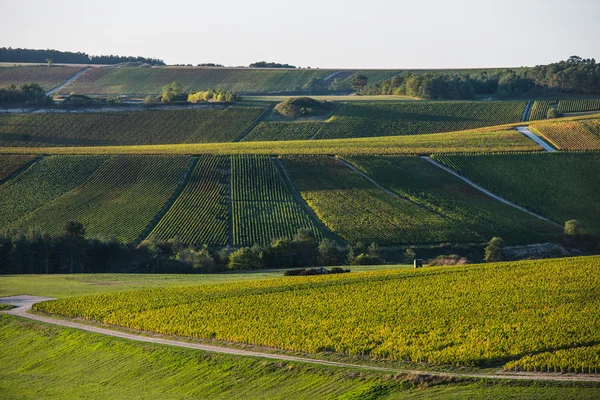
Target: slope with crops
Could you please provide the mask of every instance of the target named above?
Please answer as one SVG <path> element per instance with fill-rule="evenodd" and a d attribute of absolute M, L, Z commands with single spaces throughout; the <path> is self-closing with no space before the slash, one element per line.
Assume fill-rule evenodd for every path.
<path fill-rule="evenodd" d="M 344 157 L 350 162 L 373 178 L 380 184 L 400 195 L 425 206 L 454 221 L 458 222 L 472 233 L 481 241 L 487 241 L 496 236 L 500 236 L 508 242 L 517 243 L 529 243 L 543 240 L 561 232 L 554 225 L 505 204 L 481 192 L 454 176 L 419 157 Z"/>
<path fill-rule="evenodd" d="M 591 233 L 600 234 L 600 211 L 597 206 L 600 201 L 600 153 L 537 153 L 530 154 L 452 155 L 434 155 L 433 157 L 491 191 L 561 224 L 569 220 L 575 219 L 586 225 Z"/>
<path fill-rule="evenodd" d="M 8 87 L 12 85 L 19 87 L 26 84 L 35 83 L 39 84 L 43 89 L 47 91 L 56 87 L 80 71 L 83 67 L 61 66 L 14 66 L 4 67 L 0 66 L 0 88 L 4 87 Z"/>
<path fill-rule="evenodd" d="M 458 223 L 420 204 L 416 204 L 409 199 L 388 194 L 333 158 L 321 156 L 283 157 L 283 163 L 293 183 L 302 196 L 328 228 L 350 242 L 389 244 L 458 242 L 472 242 L 478 240 L 478 236 Z"/>
<path fill-rule="evenodd" d="M 65 194 L 85 182 L 106 160 L 108 156 L 48 156 L 38 161 L 15 177 L 0 186 L 0 226 L 4 226 L 23 217 L 28 213 Z"/>
<path fill-rule="evenodd" d="M 536 100 L 533 105 L 529 119 L 530 121 L 546 119 L 550 109 L 554 108 L 558 114 L 572 113 L 596 111 L 600 111 L 600 99 L 562 99 L 560 100 Z"/>
<path fill-rule="evenodd" d="M 45 113 L 0 115 L 0 146 L 32 147 L 43 146 L 94 146 L 186 143 L 227 142 L 232 141 L 245 131 L 261 113 L 263 109 L 256 107 L 229 107 L 223 110 L 210 108 L 206 109 L 143 111 L 96 112 L 78 113 Z"/>
<path fill-rule="evenodd" d="M 57 300 L 38 304 L 33 307 L 40 311 L 145 331 L 266 346 L 287 350 L 316 353 L 325 352 L 435 364 L 482 367 L 503 365 L 510 369 L 516 359 L 528 364 L 537 354 L 551 353 L 540 364 L 549 369 L 559 365 L 592 371 L 600 366 L 594 344 L 600 342 L 600 320 L 596 317 L 600 303 L 600 256 L 451 267 L 435 267 L 417 270 L 409 269 L 317 277 L 301 277 L 264 281 L 197 287 L 145 290 Z"/>
<path fill-rule="evenodd" d="M 67 220 L 82 222 L 88 236 L 113 236 L 122 242 L 131 242 L 138 238 L 161 210 L 174 193 L 190 162 L 190 156 L 132 156 L 124 155 L 112 157 L 83 185 L 16 222 L 14 225 L 22 228 L 37 227 L 50 234 L 58 234 Z"/>
<path fill-rule="evenodd" d="M 199 160 L 191 175 L 189 181 L 174 203 L 152 231 L 149 237 L 154 237 L 160 240 L 166 240 L 176 238 L 184 245 L 197 245 L 204 244 L 225 246 L 229 241 L 229 197 L 228 193 L 230 162 L 228 157 L 218 156 L 202 156 Z"/>
<path fill-rule="evenodd" d="M 517 122 L 521 119 L 526 103 L 522 101 L 450 101 L 416 102 L 412 101 L 394 102 L 382 102 L 346 103 L 339 109 L 335 113 L 313 138 L 320 139 L 383 136 L 400 135 L 408 135 L 465 130 Z"/>
<path fill-rule="evenodd" d="M 0 182 L 6 179 L 34 160 L 36 156 L 28 155 L 0 155 Z"/>
<path fill-rule="evenodd" d="M 243 139 L 243 141 L 279 141 L 302 140 L 311 139 L 318 131 L 323 124 L 322 122 L 307 121 L 299 122 L 281 122 L 261 122 L 247 135 Z"/>
<path fill-rule="evenodd" d="M 600 150 L 600 119 L 596 117 L 587 119 L 548 121 L 540 122 L 530 125 L 532 129 L 558 149 L 571 151 L 590 150 Z"/>
<path fill-rule="evenodd" d="M 313 232 L 316 237 L 321 237 L 321 233 L 314 222 L 300 204 L 298 204 L 286 186 L 278 171 L 269 157 L 254 156 L 233 156 L 231 163 L 231 189 L 233 245 L 252 245 L 256 243 L 265 245 L 278 238 L 291 238 L 301 229 L 307 229 Z"/>

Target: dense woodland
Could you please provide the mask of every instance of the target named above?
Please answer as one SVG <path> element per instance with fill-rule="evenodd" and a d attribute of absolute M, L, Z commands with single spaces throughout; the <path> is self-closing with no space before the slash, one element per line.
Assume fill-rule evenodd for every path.
<path fill-rule="evenodd" d="M 127 62 L 133 62 L 154 65 L 165 65 L 164 60 L 144 57 L 105 55 L 96 56 L 81 52 L 73 52 L 53 50 L 49 49 L 45 50 L 23 49 L 19 48 L 16 49 L 4 47 L 0 49 L 0 62 L 37 63 L 47 63 L 49 59 L 53 63 L 80 64 L 117 64 Z"/>
<path fill-rule="evenodd" d="M 417 73 L 409 71 L 404 72 L 388 80 L 373 84 L 361 84 L 352 86 L 361 94 L 367 95 L 390 94 L 405 95 L 429 99 L 472 99 L 477 95 L 518 96 L 527 94 L 540 95 L 551 95 L 561 93 L 590 95 L 600 93 L 600 65 L 593 59 L 583 59 L 577 56 L 572 56 L 566 61 L 544 65 L 539 65 L 533 68 L 468 71 L 448 73 L 444 72 L 435 72 Z"/>
<path fill-rule="evenodd" d="M 30 84 L 22 85 L 19 89 L 13 85 L 7 88 L 0 89 L 0 105 L 33 105 L 44 106 L 52 104 L 52 99 L 50 96 L 46 96 L 45 92 L 38 84 L 32 83 Z"/>

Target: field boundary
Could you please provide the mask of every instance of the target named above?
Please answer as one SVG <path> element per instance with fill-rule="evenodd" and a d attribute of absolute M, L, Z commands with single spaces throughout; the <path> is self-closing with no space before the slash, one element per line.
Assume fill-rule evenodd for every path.
<path fill-rule="evenodd" d="M 35 164 L 40 161 L 45 157 L 44 155 L 40 155 L 29 161 L 22 166 L 11 174 L 5 178 L 0 180 L 0 186 L 1 186 L 17 177 L 26 171 L 30 168 Z"/>
<path fill-rule="evenodd" d="M 271 110 L 271 105 L 267 105 L 269 106 L 265 106 L 263 110 L 259 116 L 255 119 L 249 127 L 247 127 L 245 131 L 235 139 L 234 138 L 233 142 L 239 142 L 251 132 L 258 124 L 269 110 Z"/>
<path fill-rule="evenodd" d="M 460 179 L 476 189 L 487 195 L 512 207 L 516 208 L 529 214 L 535 217 L 560 227 L 561 225 L 541 215 L 535 213 L 531 211 L 492 192 L 479 185 L 452 169 L 435 160 L 428 156 L 424 156 L 420 157 Z"/>
<path fill-rule="evenodd" d="M 530 116 L 531 110 L 533 106 L 534 101 L 529 99 L 525 107 L 521 120 L 521 122 L 526 122 L 529 120 Z"/>
<path fill-rule="evenodd" d="M 45 93 L 47 97 L 48 96 L 51 95 L 63 88 L 63 87 L 67 85 L 75 80 L 84 73 L 91 69 L 93 67 L 87 66 L 89 67 L 84 68 L 76 73 L 76 74 L 69 78 L 65 81 L 57 86 L 51 89 Z"/>
<path fill-rule="evenodd" d="M 557 149 L 553 147 L 543 139 L 539 136 L 531 132 L 528 128 L 529 127 L 517 127 L 516 129 L 517 131 L 533 141 L 541 147 L 547 152 L 557 152 Z"/>
<path fill-rule="evenodd" d="M 483 373 L 463 373 L 415 370 L 331 361 L 251 350 L 226 347 L 148 336 L 111 329 L 94 324 L 89 324 L 80 323 L 74 320 L 57 318 L 47 315 L 28 313 L 33 304 L 52 299 L 46 298 L 36 298 L 32 296 L 16 296 L 2 299 L 3 303 L 17 305 L 17 308 L 3 312 L 7 314 L 40 322 L 89 332 L 117 338 L 155 344 L 199 350 L 208 352 L 285 361 L 304 363 L 345 368 L 407 374 L 414 374 L 428 376 L 445 376 L 455 378 L 510 380 L 541 381 L 596 382 L 600 382 L 600 376 L 581 374 L 522 373 L 502 372 L 497 374 Z"/>

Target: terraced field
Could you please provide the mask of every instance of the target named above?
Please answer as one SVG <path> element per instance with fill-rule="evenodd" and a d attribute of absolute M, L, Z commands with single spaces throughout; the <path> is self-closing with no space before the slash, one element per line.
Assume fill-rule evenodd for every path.
<path fill-rule="evenodd" d="M 230 168 L 230 162 L 228 157 L 216 156 L 218 157 L 207 156 L 199 158 L 198 162 L 192 173 L 189 181 L 175 202 L 153 230 L 150 235 L 162 240 L 166 240 L 177 237 L 184 245 L 200 245 L 204 244 L 225 246 L 229 241 L 229 196 L 228 191 Z"/>
<path fill-rule="evenodd" d="M 310 229 L 318 238 L 322 236 L 320 230 L 302 207 L 296 202 L 270 158 L 257 156 L 233 156 L 231 164 L 231 188 L 233 245 L 251 246 L 256 243 L 267 245 L 274 239 L 285 237 L 292 238 L 300 228 Z"/>
<path fill-rule="evenodd" d="M 599 358 L 590 344 L 600 341 L 600 320 L 596 317 L 600 303 L 600 256 L 451 267 L 435 267 L 417 270 L 411 269 L 316 277 L 303 277 L 198 287 L 154 289 L 65 299 L 37 304 L 35 310 L 145 331 L 266 346 L 287 350 L 316 353 L 329 352 L 443 365 L 512 368 L 517 361 L 523 368 L 535 361 L 545 370 L 565 366 L 571 370 L 593 371 L 600 367 Z"/>
<path fill-rule="evenodd" d="M 0 182 L 9 177 L 23 167 L 35 159 L 35 156 L 27 155 L 0 155 Z"/>
<path fill-rule="evenodd" d="M 546 119 L 547 113 L 550 107 L 556 108 L 559 113 L 572 113 L 594 111 L 600 111 L 600 99 L 565 99 L 561 100 L 536 100 L 533 105 L 530 115 L 530 121 Z"/>
<path fill-rule="evenodd" d="M 334 159 L 322 156 L 304 157 L 283 157 L 283 163 L 293 183 L 302 196 L 328 228 L 350 242 L 389 244 L 418 243 L 464 242 L 478 241 L 478 237 L 461 224 L 407 199 L 397 198 L 383 191 Z"/>
<path fill-rule="evenodd" d="M 73 92 L 80 94 L 143 96 L 150 94 L 159 94 L 163 86 L 175 82 L 180 83 L 184 91 L 197 91 L 217 88 L 239 92 L 278 92 L 299 90 L 314 77 L 322 79 L 334 72 L 330 70 L 304 69 L 289 70 L 285 69 L 212 68 L 184 67 L 157 67 L 155 68 L 96 68 L 88 71 L 76 80 L 59 91 L 60 95 Z"/>
<path fill-rule="evenodd" d="M 312 138 L 323 124 L 322 122 L 261 122 L 247 135 L 246 135 L 242 141 L 278 141 L 301 140 L 306 140 Z"/>
<path fill-rule="evenodd" d="M 538 133 L 558 149 L 563 150 L 577 151 L 582 150 L 600 150 L 600 119 L 596 118 L 584 119 L 564 121 L 552 121 L 535 123 L 531 127 Z"/>
<path fill-rule="evenodd" d="M 4 226 L 23 217 L 32 211 L 48 203 L 81 185 L 107 160 L 108 156 L 53 156 L 45 157 L 14 178 L 0 186 L 0 227 Z"/>
<path fill-rule="evenodd" d="M 49 90 L 59 85 L 80 71 L 83 67 L 59 66 L 48 67 L 46 66 L 20 66 L 10 67 L 0 67 L 0 88 L 9 86 L 13 84 L 18 87 L 22 85 L 34 82 L 39 84 L 44 90 Z"/>
<path fill-rule="evenodd" d="M 25 228 L 35 226 L 50 234 L 55 234 L 61 231 L 66 221 L 72 220 L 80 222 L 84 225 L 88 236 L 95 236 L 99 235 L 112 236 L 123 242 L 131 242 L 140 236 L 174 193 L 192 158 L 185 156 L 129 156 L 125 155 L 112 157 L 83 185 L 53 202 L 49 203 L 15 223 L 14 226 Z M 76 166 L 71 166 L 66 176 L 75 175 Z"/>
<path fill-rule="evenodd" d="M 591 232 L 600 235 L 600 211 L 597 205 L 600 201 L 600 153 L 537 153 L 533 154 L 454 155 L 433 155 L 435 159 L 454 169 L 487 189 L 561 224 L 568 220 L 576 219 L 587 225 Z"/>
<path fill-rule="evenodd" d="M 449 219 L 460 223 L 477 240 L 482 242 L 490 240 L 493 236 L 499 236 L 509 243 L 523 243 L 542 242 L 553 235 L 560 233 L 560 229 L 544 221 L 498 201 L 476 189 L 438 167 L 419 157 L 345 157 L 348 161 L 370 176 L 380 184 L 401 196 L 431 209 Z"/>
<path fill-rule="evenodd" d="M 473 101 L 393 102 L 382 102 L 348 103 L 339 108 L 313 138 L 320 139 L 407 135 L 465 130 L 517 122 L 521 119 L 526 103 L 522 101 Z"/>
<path fill-rule="evenodd" d="M 94 146 L 186 143 L 230 142 L 244 132 L 262 112 L 262 108 L 254 107 L 229 107 L 223 110 L 215 109 L 202 109 L 147 111 L 92 112 L 84 113 L 47 113 L 0 115 L 0 146 L 36 147 L 41 146 Z"/>

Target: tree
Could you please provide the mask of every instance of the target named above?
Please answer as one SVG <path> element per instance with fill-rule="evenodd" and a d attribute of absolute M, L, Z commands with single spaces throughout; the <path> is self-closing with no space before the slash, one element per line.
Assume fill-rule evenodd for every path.
<path fill-rule="evenodd" d="M 346 90 L 350 88 L 350 86 L 343 80 L 339 78 L 334 78 L 329 87 L 330 90 L 337 91 Z"/>
<path fill-rule="evenodd" d="M 547 112 L 546 117 L 549 119 L 558 118 L 560 115 L 556 108 L 554 107 L 550 107 Z"/>
<path fill-rule="evenodd" d="M 484 258 L 486 262 L 497 262 L 503 260 L 503 241 L 500 237 L 495 237 L 490 240 L 488 245 L 485 249 L 485 256 Z"/>
<path fill-rule="evenodd" d="M 302 89 L 309 91 L 314 91 L 325 90 L 326 86 L 325 87 L 325 82 L 321 79 L 314 77 L 302 87 L 304 88 Z"/>
<path fill-rule="evenodd" d="M 291 268 L 293 265 L 293 242 L 288 238 L 274 239 L 265 253 L 264 258 L 266 268 Z"/>
<path fill-rule="evenodd" d="M 337 243 L 326 238 L 325 238 L 318 244 L 318 249 L 321 265 L 325 266 L 336 265 L 340 265 L 344 264 L 345 258 L 345 253 L 344 248 L 337 244 Z"/>
<path fill-rule="evenodd" d="M 314 233 L 312 231 L 305 229 L 299 229 L 293 240 L 294 250 L 294 262 L 296 266 L 309 267 L 315 265 L 318 255 L 317 245 Z"/>
<path fill-rule="evenodd" d="M 45 60 L 49 68 L 50 67 L 54 65 L 54 62 L 52 58 L 46 58 L 46 60 Z"/>
<path fill-rule="evenodd" d="M 569 220 L 565 222 L 564 227 L 564 232 L 566 235 L 577 236 L 581 235 L 585 235 L 588 233 L 586 229 L 581 223 L 580 221 L 573 219 L 574 220 Z"/>
<path fill-rule="evenodd" d="M 368 81 L 367 77 L 363 75 L 357 75 L 352 79 L 351 84 L 352 89 L 353 89 L 358 92 L 362 91 L 367 85 Z"/>
<path fill-rule="evenodd" d="M 257 253 L 255 249 L 252 249 L 248 247 L 244 247 L 237 250 L 230 254 L 229 258 L 228 269 L 233 270 L 244 270 L 259 269 L 263 267 L 262 253 Z"/>
<path fill-rule="evenodd" d="M 163 86 L 161 90 L 161 102 L 166 103 L 173 101 L 181 100 L 186 101 L 188 96 L 188 94 L 183 91 L 181 84 L 177 82 L 173 82 L 172 84 Z"/>
<path fill-rule="evenodd" d="M 74 221 L 68 221 L 65 225 L 63 231 L 63 236 L 67 250 L 67 264 L 69 268 L 69 272 L 72 273 L 77 269 L 78 272 L 84 272 L 83 270 L 85 255 L 85 228 L 80 222 Z"/>
<path fill-rule="evenodd" d="M 154 105 L 156 102 L 155 98 L 151 95 L 149 95 L 145 97 L 144 101 L 144 105 L 149 106 Z"/>

